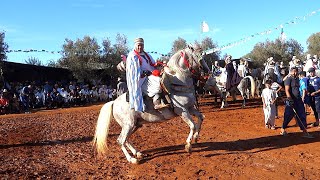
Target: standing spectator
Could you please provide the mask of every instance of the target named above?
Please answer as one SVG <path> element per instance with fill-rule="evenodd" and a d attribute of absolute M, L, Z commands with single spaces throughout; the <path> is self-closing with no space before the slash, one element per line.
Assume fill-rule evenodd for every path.
<path fill-rule="evenodd" d="M 20 101 L 22 104 L 24 112 L 27 114 L 32 113 L 29 110 L 29 99 L 30 93 L 32 89 L 32 86 L 30 85 L 26 86 L 25 86 L 21 89 L 20 94 Z"/>
<path fill-rule="evenodd" d="M 126 82 L 123 81 L 121 77 L 118 77 L 117 92 L 117 97 L 118 97 L 123 94 L 127 92 L 128 90 Z"/>
<path fill-rule="evenodd" d="M 301 71 L 299 74 L 300 81 L 299 82 L 300 85 L 299 90 L 302 100 L 304 104 L 306 114 L 307 114 L 307 110 L 308 106 L 311 106 L 313 110 L 314 105 L 314 103 L 312 107 L 311 100 L 311 98 L 309 93 L 308 91 L 309 87 L 308 89 L 309 83 L 309 77 L 306 77 L 306 73 L 305 71 Z"/>
<path fill-rule="evenodd" d="M 53 90 L 53 87 L 48 83 L 50 82 L 46 81 L 44 86 L 43 87 L 43 103 L 45 106 L 47 102 L 51 100 L 48 99 L 50 95 Z"/>
<path fill-rule="evenodd" d="M 278 83 L 275 81 L 274 82 L 270 81 L 272 82 L 271 84 L 271 88 L 274 92 L 275 90 L 276 95 L 276 99 L 274 104 L 275 106 L 275 117 L 276 119 L 279 118 L 278 113 L 278 102 L 279 92 L 282 88 L 282 86 Z"/>
<path fill-rule="evenodd" d="M 287 135 L 287 133 L 285 130 L 292 119 L 296 114 L 297 118 L 297 119 L 300 130 L 302 130 L 304 134 L 303 137 L 312 137 L 307 131 L 306 126 L 307 128 L 306 119 L 306 115 L 303 102 L 300 95 L 299 90 L 300 85 L 299 84 L 299 80 L 297 76 L 298 71 L 298 67 L 292 67 L 290 70 L 290 75 L 286 78 L 284 82 L 285 88 L 285 92 L 287 97 L 284 115 L 284 119 L 280 134 L 283 135 Z"/>
<path fill-rule="evenodd" d="M 315 68 L 311 68 L 307 71 L 309 71 L 310 76 L 308 89 L 311 96 L 311 102 L 310 104 L 314 113 L 316 120 L 316 122 L 312 123 L 312 126 L 319 126 L 320 104 L 320 78 L 315 75 Z"/>
<path fill-rule="evenodd" d="M 264 115 L 265 119 L 265 127 L 270 129 L 275 130 L 275 124 L 276 108 L 275 104 L 277 97 L 276 92 L 272 89 L 271 88 L 271 80 L 266 80 L 265 85 L 265 89 L 263 89 L 261 96 L 262 98 Z"/>

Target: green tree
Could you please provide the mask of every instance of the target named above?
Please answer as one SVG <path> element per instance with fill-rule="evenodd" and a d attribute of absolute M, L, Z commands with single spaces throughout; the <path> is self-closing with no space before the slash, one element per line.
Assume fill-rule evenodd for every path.
<path fill-rule="evenodd" d="M 103 51 L 102 62 L 106 64 L 103 75 L 104 74 L 108 74 L 112 77 L 114 77 L 121 76 L 120 72 L 116 69 L 116 66 L 121 60 L 122 62 L 121 55 L 126 55 L 129 53 L 128 42 L 127 37 L 118 33 L 116 37 L 116 43 L 112 45 L 110 39 L 108 38 L 104 40 L 103 41 L 102 45 L 103 47 Z"/>
<path fill-rule="evenodd" d="M 320 54 L 320 32 L 319 32 L 312 34 L 307 40 L 308 49 L 308 53 L 313 55 L 317 55 L 319 58 Z"/>
<path fill-rule="evenodd" d="M 58 60 L 59 66 L 69 68 L 67 69 L 71 70 L 75 78 L 76 78 L 80 81 L 90 81 L 97 78 L 95 73 L 98 69 L 102 69 L 104 68 L 100 62 L 100 55 L 99 51 L 100 47 L 97 42 L 95 38 L 93 38 L 86 36 L 82 39 L 77 39 L 75 42 L 69 39 L 65 39 L 65 44 L 63 44 L 62 58 Z"/>
<path fill-rule="evenodd" d="M 217 48 L 218 46 L 217 44 L 213 42 L 212 38 L 207 37 L 203 39 L 200 44 L 201 48 L 205 51 L 211 49 Z M 220 51 L 218 51 L 208 54 L 204 55 L 204 58 L 209 67 L 210 68 L 214 62 L 215 61 L 219 60 L 220 56 Z"/>
<path fill-rule="evenodd" d="M 7 59 L 6 52 L 8 50 L 8 46 L 4 39 L 5 39 L 5 32 L 0 32 L 0 61 L 6 60 Z"/>
<path fill-rule="evenodd" d="M 292 56 L 297 56 L 298 58 L 302 58 L 303 56 L 303 47 L 296 40 L 292 39 L 289 40 L 282 43 L 279 38 L 274 41 L 267 40 L 266 42 L 261 42 L 256 44 L 251 52 L 244 56 L 244 58 L 249 58 L 252 60 L 255 67 L 262 67 L 268 58 L 272 56 L 277 62 L 283 61 L 285 65 L 286 64 L 288 64 L 290 60 L 291 62 Z"/>
<path fill-rule="evenodd" d="M 173 45 L 171 50 L 171 54 L 174 54 L 180 50 L 184 49 L 187 45 L 187 44 L 186 40 L 180 37 L 177 37 L 179 38 L 173 41 Z"/>
<path fill-rule="evenodd" d="M 25 63 L 27 64 L 39 66 L 42 66 L 42 62 L 37 58 L 33 57 L 29 57 L 26 61 L 25 59 Z"/>

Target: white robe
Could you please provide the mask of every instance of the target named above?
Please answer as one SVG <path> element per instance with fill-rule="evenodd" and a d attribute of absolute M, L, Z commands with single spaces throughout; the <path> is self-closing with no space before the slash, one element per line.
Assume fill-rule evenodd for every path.
<path fill-rule="evenodd" d="M 127 84 L 129 92 L 129 98 L 130 108 L 142 112 L 145 110 L 142 93 L 142 85 L 147 77 L 141 78 L 141 75 L 144 70 L 152 71 L 151 72 L 155 69 L 152 65 L 151 66 L 148 62 L 148 58 L 144 53 L 140 53 L 140 55 L 142 59 L 142 63 L 140 66 L 140 61 L 138 57 L 134 51 L 133 50 L 129 52 L 126 62 L 126 76 Z M 152 63 L 155 63 L 154 59 L 148 54 L 150 58 Z"/>
<path fill-rule="evenodd" d="M 275 124 L 276 108 L 275 104 L 271 104 L 271 100 L 272 102 L 276 97 L 277 96 L 275 91 L 271 89 L 267 88 L 263 89 L 261 96 L 263 98 L 266 105 L 266 106 L 267 107 L 263 108 L 265 120 L 265 125 L 270 124 L 268 125 L 274 126 Z"/>
<path fill-rule="evenodd" d="M 312 59 L 308 59 L 306 62 L 305 67 L 304 65 L 303 71 L 309 72 L 308 71 L 311 67 L 315 67 L 313 62 Z"/>
<path fill-rule="evenodd" d="M 238 70 L 237 70 L 239 74 L 241 77 L 245 77 L 247 73 L 247 67 L 246 69 L 245 65 L 241 64 L 238 66 Z"/>

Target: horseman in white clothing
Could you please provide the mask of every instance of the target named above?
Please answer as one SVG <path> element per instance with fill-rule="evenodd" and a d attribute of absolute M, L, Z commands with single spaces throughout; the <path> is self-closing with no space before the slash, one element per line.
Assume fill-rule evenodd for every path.
<path fill-rule="evenodd" d="M 244 59 L 240 59 L 240 63 L 237 70 L 239 74 L 242 78 L 246 76 L 248 72 L 247 61 Z"/>
<path fill-rule="evenodd" d="M 298 68 L 298 72 L 304 71 L 303 70 L 303 66 L 300 60 L 301 59 L 299 59 L 295 56 L 293 56 L 292 59 L 293 60 L 289 62 L 289 69 L 294 68 L 292 67 L 297 67 Z"/>
<path fill-rule="evenodd" d="M 168 106 L 161 104 L 160 99 L 159 93 L 161 93 L 160 82 L 160 75 L 159 71 L 155 68 L 156 64 L 155 60 L 149 54 L 144 51 L 144 42 L 143 38 L 135 38 L 134 50 L 130 51 L 126 60 L 126 75 L 129 97 L 130 108 L 136 111 L 144 112 L 145 106 L 143 100 L 143 93 L 148 95 L 149 97 L 153 97 L 153 102 L 155 106 L 154 109 L 159 109 Z"/>
<path fill-rule="evenodd" d="M 281 84 L 282 80 L 280 73 L 279 67 L 276 63 L 273 57 L 269 57 L 267 60 L 266 66 L 264 71 L 264 75 L 263 84 L 264 84 L 266 80 L 271 78 L 273 80 L 271 81 L 275 81 Z"/>

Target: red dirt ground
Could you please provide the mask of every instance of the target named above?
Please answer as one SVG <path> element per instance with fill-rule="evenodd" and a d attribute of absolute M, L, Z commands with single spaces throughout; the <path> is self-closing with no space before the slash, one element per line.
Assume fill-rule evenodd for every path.
<path fill-rule="evenodd" d="M 222 110 L 214 106 L 210 99 L 200 99 L 200 109 L 206 117 L 202 127 L 201 136 L 198 144 L 194 145 L 192 154 L 184 152 L 184 144 L 189 131 L 188 127 L 179 117 L 163 123 L 145 125 L 135 133 L 131 139 L 135 146 L 147 155 L 139 165 L 128 164 L 120 148 L 116 142 L 117 136 L 120 132 L 120 127 L 113 121 L 110 130 L 108 142 L 109 148 L 108 155 L 100 159 L 96 158 L 92 144 L 92 140 L 99 111 L 102 105 L 45 111 L 40 111 L 29 114 L 6 115 L 0 116 L 0 179 L 319 179 L 320 171 L 320 156 L 319 129 L 315 127 L 309 129 L 315 139 L 308 139 L 302 138 L 298 127 L 294 127 L 294 120 L 289 124 L 293 126 L 288 128 L 289 136 L 283 137 L 279 135 L 279 130 L 270 130 L 264 128 L 262 107 L 259 100 L 251 101 L 245 109 L 241 109 L 239 103 L 233 103 L 229 108 Z M 281 126 L 282 117 L 276 121 L 277 127 Z M 310 115 L 308 119 L 308 123 L 314 122 L 314 118 Z M 280 105 L 279 112 L 283 114 L 284 107 Z"/>

